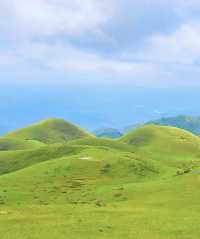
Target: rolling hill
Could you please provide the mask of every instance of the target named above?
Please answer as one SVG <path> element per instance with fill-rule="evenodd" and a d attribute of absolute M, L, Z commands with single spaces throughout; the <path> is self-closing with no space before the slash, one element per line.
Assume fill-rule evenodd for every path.
<path fill-rule="evenodd" d="M 200 138 L 189 132 L 178 128 L 165 126 L 147 125 L 134 130 L 118 139 L 97 138 L 65 121 L 55 119 L 44 121 L 6 135 L 2 140 L 3 149 L 0 153 L 0 233 L 4 239 L 13 239 L 17 238 L 28 239 L 45 239 L 68 238 L 96 239 L 125 238 L 130 239 L 134 238 L 141 239 L 177 239 L 188 238 L 197 239 L 200 233 L 199 226 L 200 221 L 199 216 L 200 149 Z"/>
<path fill-rule="evenodd" d="M 175 127 L 165 126 L 147 125 L 136 129 L 130 132 L 121 138 L 120 141 L 126 143 L 130 144 L 134 146 L 141 147 L 153 145 L 156 147 L 160 146 L 156 144 L 160 144 L 166 147 L 170 144 L 170 145 L 174 145 L 174 147 L 185 145 L 187 144 L 191 146 L 195 146 L 199 145 L 200 141 L 200 138 L 194 135 L 188 131 L 184 130 Z M 170 149 L 173 150 L 173 148 Z"/>
<path fill-rule="evenodd" d="M 41 147 L 45 145 L 44 143 L 34 140 L 23 140 L 15 138 L 7 138 L 1 137 L 0 140 L 0 151 L 18 150 L 22 150 Z"/>
<path fill-rule="evenodd" d="M 194 160 L 199 160 L 200 154 L 200 138 L 187 131 L 173 127 L 165 126 L 148 125 L 139 128 L 129 133 L 121 138 L 120 142 L 126 143 L 133 146 L 138 152 L 143 155 L 159 161 L 166 164 L 170 166 L 173 165 L 181 165 L 186 164 Z"/>
<path fill-rule="evenodd" d="M 27 140 L 33 140 L 48 144 L 66 142 L 70 140 L 82 138 L 86 137 L 90 137 L 91 135 L 85 131 L 74 125 L 61 119 L 48 119 L 35 124 L 31 125 L 27 127 L 8 134 L 3 137 L 6 138 L 12 138 L 29 141 Z"/>

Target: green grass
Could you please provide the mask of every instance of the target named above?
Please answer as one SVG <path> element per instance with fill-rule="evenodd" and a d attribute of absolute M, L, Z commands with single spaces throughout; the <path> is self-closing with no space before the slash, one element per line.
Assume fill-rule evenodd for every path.
<path fill-rule="evenodd" d="M 186 164 L 191 161 L 195 161 L 200 159 L 200 138 L 186 131 L 174 127 L 160 126 L 149 125 L 151 126 L 146 126 L 139 128 L 123 137 L 119 141 L 133 146 L 139 152 L 146 157 L 150 157 L 161 162 L 169 165 Z"/>
<path fill-rule="evenodd" d="M 53 144 L 55 145 L 44 146 L 37 149 L 22 150 L 12 151 L 4 151 L 0 152 L 0 175 L 5 174 L 25 168 L 41 162 L 50 160 L 61 157 L 67 155 L 74 155 L 78 153 L 86 147 L 76 146 L 71 146 L 64 144 Z"/>
<path fill-rule="evenodd" d="M 31 149 L 37 148 L 41 147 L 45 145 L 44 143 L 34 140 L 24 140 L 13 138 L 9 138 L 1 137 L 0 140 L 0 151 L 20 150 Z"/>
<path fill-rule="evenodd" d="M 131 239 L 198 239 L 200 232 L 199 226 L 200 222 L 199 214 L 200 208 L 199 200 L 200 196 L 200 175 L 198 171 L 200 167 L 200 139 L 187 132 L 169 127 L 145 126 L 117 140 L 99 139 L 90 136 L 82 139 L 74 139 L 68 142 L 21 150 L 4 151 L 0 152 L 0 234 L 2 239 L 13 239 L 17 238 L 28 239 L 55 239 L 59 238 L 80 239 L 120 239 L 124 238 Z M 183 174 L 177 174 L 178 170 L 182 170 Z"/>
<path fill-rule="evenodd" d="M 82 138 L 91 136 L 90 135 L 90 134 L 76 126 L 72 124 L 61 119 L 48 119 L 27 127 L 8 134 L 4 137 L 10 138 L 14 138 L 26 140 L 34 140 L 49 144 L 55 143 L 59 143 L 65 142 L 70 140 Z"/>

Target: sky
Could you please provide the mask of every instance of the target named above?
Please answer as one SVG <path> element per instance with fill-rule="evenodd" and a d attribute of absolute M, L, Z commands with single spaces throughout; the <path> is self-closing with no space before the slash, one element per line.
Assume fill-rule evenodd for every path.
<path fill-rule="evenodd" d="M 121 128 L 129 125 L 167 116 L 173 116 L 178 114 L 195 115 L 200 115 L 198 103 L 200 99 L 200 79 L 200 2 L 196 0 L 139 0 L 46 0 L 0 0 L 0 109 L 1 113 L 0 124 L 0 132 L 5 132 L 50 117 L 64 118 L 90 130 L 102 127 L 114 127 Z"/>

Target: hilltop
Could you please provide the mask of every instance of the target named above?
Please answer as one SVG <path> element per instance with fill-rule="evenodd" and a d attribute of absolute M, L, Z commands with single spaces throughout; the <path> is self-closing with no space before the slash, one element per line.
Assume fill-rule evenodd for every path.
<path fill-rule="evenodd" d="M 200 151 L 200 139 L 196 136 L 189 132 L 178 128 L 166 126 L 146 125 L 134 130 L 121 138 L 120 141 L 121 142 L 131 145 L 144 156 L 157 160 L 163 164 L 163 163 L 170 166 L 179 165 L 186 165 L 192 161 L 199 159 Z"/>
<path fill-rule="evenodd" d="M 90 134 L 78 127 L 62 119 L 48 119 L 35 124 L 34 124 L 22 129 L 19 129 L 4 136 L 4 138 L 12 138 L 29 141 L 29 140 L 33 140 L 48 144 L 66 142 L 70 140 L 82 138 L 91 136 Z"/>
<path fill-rule="evenodd" d="M 138 146 L 138 147 L 147 145 L 159 143 L 165 145 L 166 147 L 168 143 L 169 144 L 181 145 L 186 143 L 191 144 L 199 144 L 200 140 L 199 138 L 188 131 L 174 127 L 168 126 L 147 125 L 138 128 L 121 137 L 120 141 L 129 144 Z"/>
<path fill-rule="evenodd" d="M 186 116 L 180 115 L 180 116 L 164 118 L 159 119 L 154 121 L 150 121 L 145 124 L 151 124 L 167 126 L 172 126 L 183 129 L 187 130 L 191 132 L 196 135 L 200 135 L 200 117 L 196 117 Z"/>

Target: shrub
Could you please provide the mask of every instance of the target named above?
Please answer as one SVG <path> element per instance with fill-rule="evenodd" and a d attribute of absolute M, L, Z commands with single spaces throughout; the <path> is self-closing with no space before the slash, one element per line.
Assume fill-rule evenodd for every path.
<path fill-rule="evenodd" d="M 106 173 L 110 172 L 111 168 L 111 165 L 110 164 L 106 164 L 106 166 L 105 164 L 101 170 L 101 173 Z"/>

